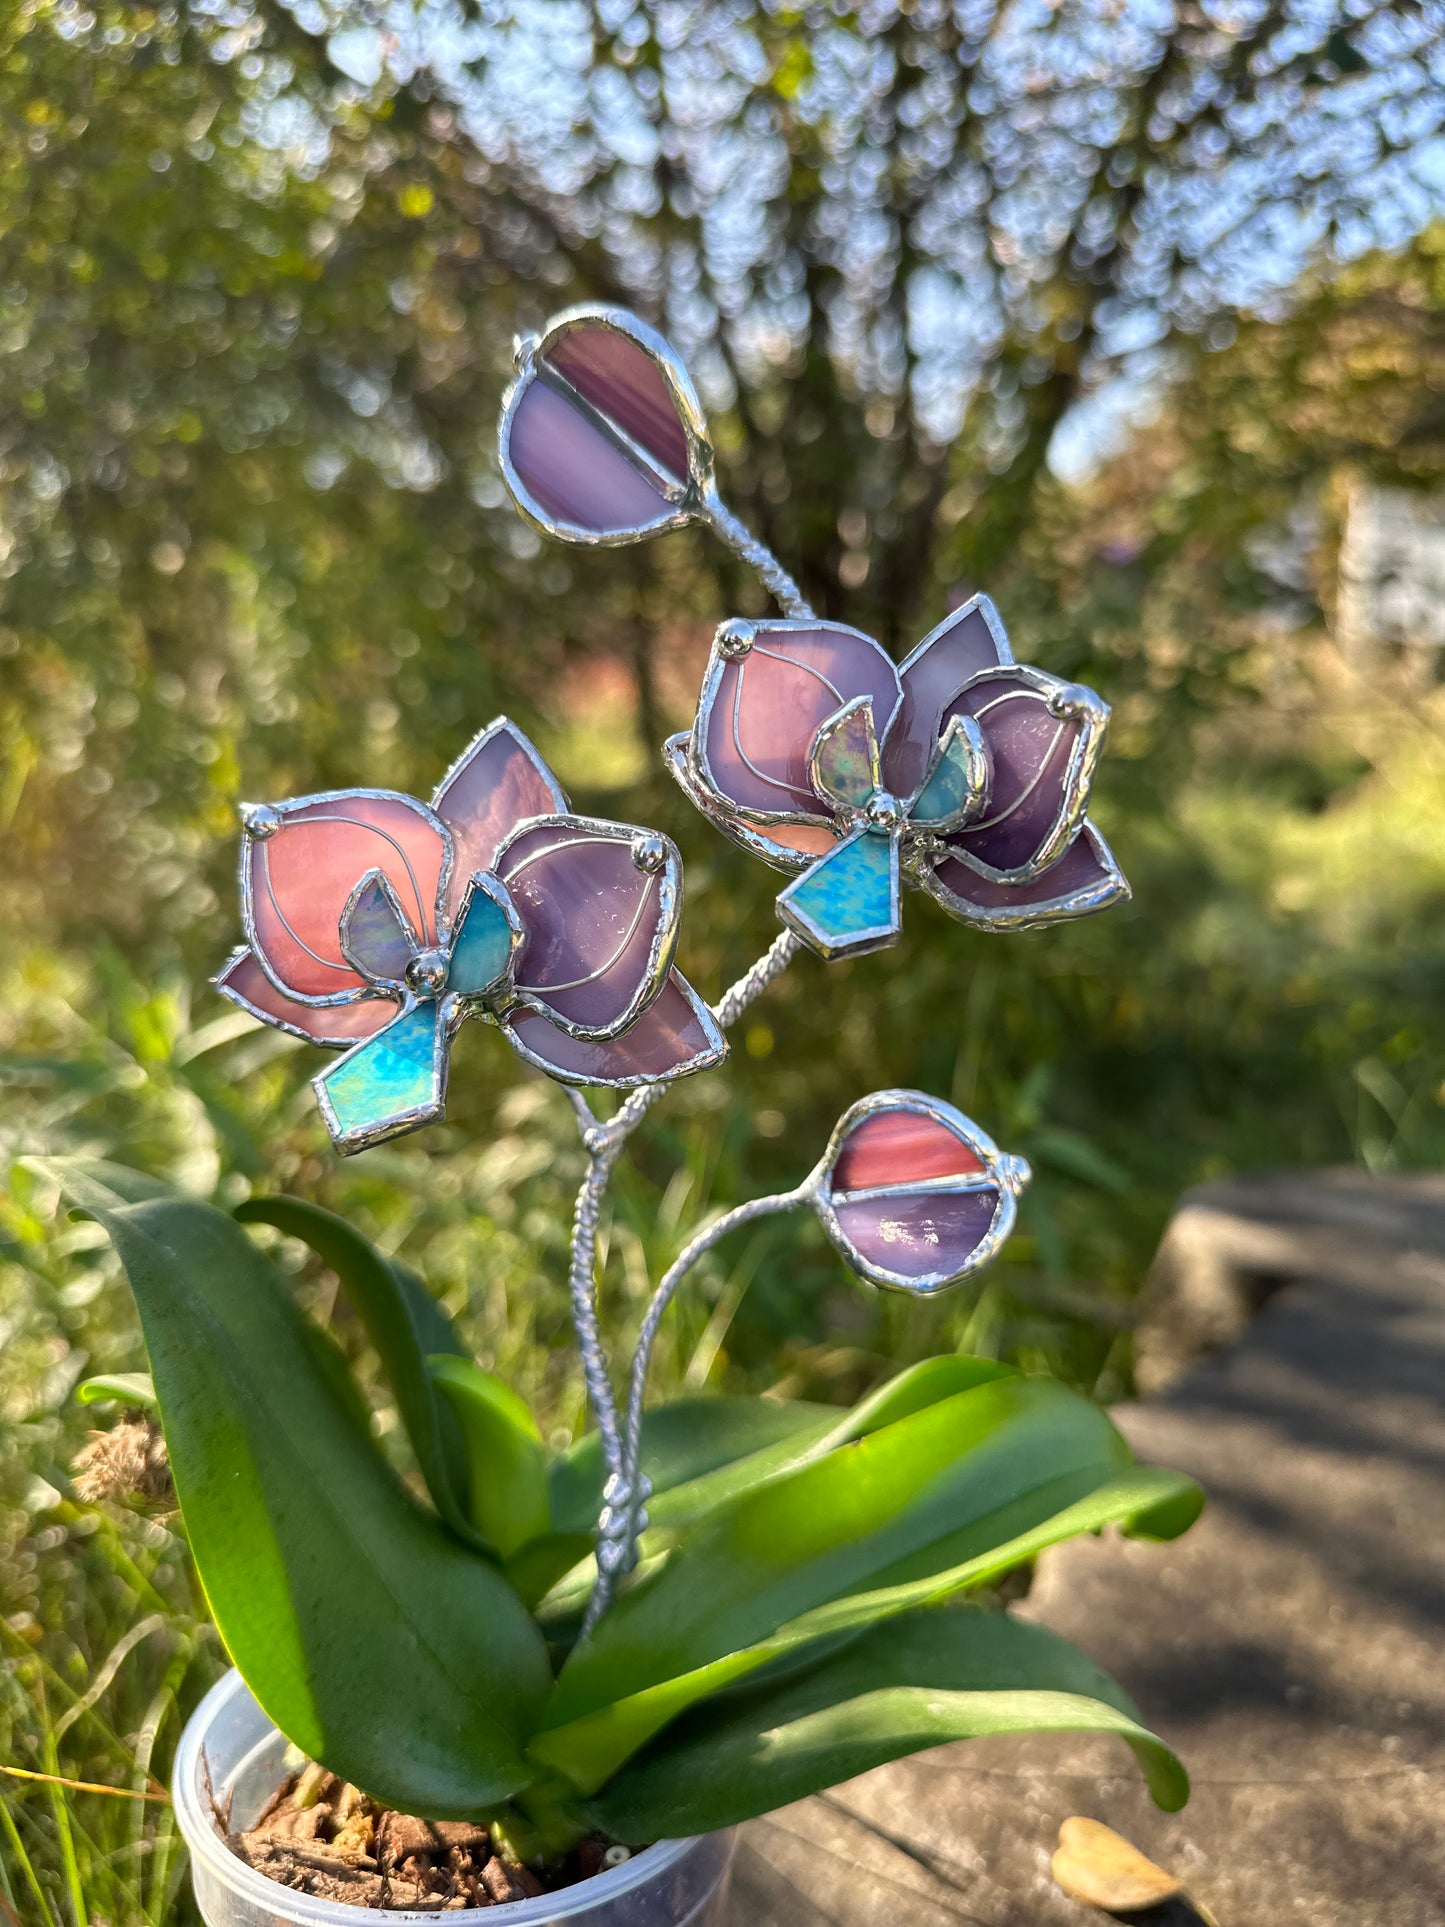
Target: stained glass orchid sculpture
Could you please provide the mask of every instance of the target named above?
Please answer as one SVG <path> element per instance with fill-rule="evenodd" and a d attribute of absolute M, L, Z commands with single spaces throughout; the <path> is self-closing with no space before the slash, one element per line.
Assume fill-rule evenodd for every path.
<path fill-rule="evenodd" d="M 628 1088 L 662 1082 L 718 1063 L 727 1048 L 712 1014 L 672 964 L 683 898 L 677 847 L 656 832 L 571 814 L 557 781 L 523 733 L 503 717 L 482 731 L 443 778 L 430 805 L 388 790 L 340 791 L 243 809 L 241 888 L 247 946 L 236 952 L 215 981 L 224 995 L 267 1022 L 316 1043 L 351 1047 L 313 1082 L 325 1121 L 339 1151 L 359 1151 L 436 1120 L 444 1111 L 451 1039 L 468 1016 L 492 1021 L 524 1060 L 564 1083 Z"/>
<path fill-rule="evenodd" d="M 715 824 L 793 878 L 778 898 L 783 932 L 710 1009 L 674 967 L 683 883 L 677 848 L 653 831 L 576 815 L 530 742 L 504 718 L 479 734 L 427 802 L 364 788 L 246 808 L 240 875 L 246 941 L 217 979 L 225 995 L 268 1024 L 346 1053 L 313 1081 L 327 1125 L 343 1153 L 385 1142 L 442 1114 L 452 1038 L 468 1016 L 491 1022 L 524 1060 L 568 1088 L 585 1155 L 567 1271 L 572 1317 L 596 1432 L 557 1454 L 518 1395 L 479 1366 L 424 1285 L 344 1222 L 303 1199 L 249 1198 L 231 1214 L 189 1198 L 113 1191 L 114 1169 L 63 1183 L 112 1232 L 139 1301 L 190 1545 L 231 1657 L 275 1724 L 330 1771 L 408 1814 L 490 1824 L 499 1863 L 554 1870 L 590 1831 L 631 1842 L 705 1835 L 940 1739 L 1040 1728 L 1116 1732 L 1136 1750 L 1161 1805 L 1180 1805 L 1188 1788 L 1178 1763 L 1085 1657 L 974 1595 L 1057 1540 L 1106 1526 L 1167 1538 L 1191 1523 L 1201 1495 L 1179 1475 L 1139 1465 L 1093 1401 L 992 1358 L 925 1358 L 838 1413 L 788 1401 L 700 1398 L 647 1409 L 648 1365 L 669 1303 L 702 1257 L 738 1229 L 775 1213 L 813 1211 L 844 1262 L 872 1285 L 925 1298 L 977 1275 L 1009 1238 L 1029 1168 L 954 1107 L 917 1090 L 879 1090 L 845 1110 L 815 1166 L 794 1188 L 748 1199 L 696 1230 L 655 1285 L 619 1396 L 601 1336 L 599 1238 L 607 1184 L 630 1135 L 674 1079 L 719 1062 L 725 1032 L 807 944 L 831 957 L 896 941 L 905 882 L 982 931 L 1053 922 L 1123 897 L 1124 880 L 1085 812 L 1107 712 L 1091 692 L 1015 662 L 993 605 L 979 596 L 940 625 L 899 668 L 860 631 L 813 616 L 795 582 L 721 503 L 698 398 L 667 342 L 633 316 L 585 308 L 523 343 L 501 427 L 502 470 L 523 512 L 555 538 L 595 547 L 702 522 L 756 570 L 784 617 L 722 625 L 693 729 L 666 745 L 668 767 Z M 346 1289 L 389 1379 L 418 1477 L 407 1489 L 379 1452 L 361 1399 L 246 1226 L 256 1222 L 308 1243 Z M 626 1094 L 603 1116 L 585 1091 L 597 1085 Z"/>
<path fill-rule="evenodd" d="M 934 629 L 898 668 L 870 637 L 842 625 L 811 620 L 724 622 L 715 638 L 694 728 L 666 744 L 667 765 L 693 801 L 727 834 L 776 867 L 800 873 L 777 897 L 781 919 L 824 957 L 856 955 L 897 942 L 903 882 L 922 888 L 959 919 L 985 930 L 1028 928 L 1097 910 L 1129 894 L 1123 875 L 1085 812 L 1109 711 L 1089 689 L 1015 662 L 1002 622 L 987 596 L 976 596 Z"/>

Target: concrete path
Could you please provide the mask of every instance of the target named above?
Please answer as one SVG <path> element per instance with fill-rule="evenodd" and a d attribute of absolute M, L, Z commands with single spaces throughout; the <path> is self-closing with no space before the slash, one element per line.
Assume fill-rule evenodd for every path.
<path fill-rule="evenodd" d="M 1211 1494 L 1204 1520 L 1173 1546 L 1085 1540 L 1045 1554 L 1024 1612 L 1075 1641 L 1122 1683 L 1192 1771 L 1195 1797 L 1179 1816 L 1157 1813 L 1121 1743 L 1063 1738 L 977 1742 L 901 1761 L 754 1824 L 745 1831 L 731 1918 L 741 1927 L 946 1927 L 1084 1927 L 1107 1918 L 1059 1893 L 1048 1868 L 1060 1821 L 1073 1812 L 1104 1820 L 1186 1881 L 1224 1927 L 1445 1927 L 1445 1180 L 1323 1172 L 1234 1181 L 1187 1196 L 1156 1261 L 1139 1357 L 1151 1397 L 1116 1414 L 1140 1457 L 1189 1470 Z M 1137 1920 L 1170 1927 L 1197 1917 L 1176 1902 Z"/>

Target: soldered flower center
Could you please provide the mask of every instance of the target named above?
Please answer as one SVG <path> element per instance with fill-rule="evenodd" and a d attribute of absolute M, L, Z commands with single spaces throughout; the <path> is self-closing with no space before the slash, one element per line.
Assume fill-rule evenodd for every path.
<path fill-rule="evenodd" d="M 448 958 L 444 952 L 435 948 L 428 948 L 413 955 L 406 965 L 405 976 L 408 986 L 417 994 L 436 995 L 445 987 L 448 973 Z"/>
<path fill-rule="evenodd" d="M 877 831 L 890 833 L 898 829 L 904 819 L 905 813 L 903 806 L 896 797 L 881 788 L 873 791 L 864 806 L 864 815 L 869 827 Z"/>

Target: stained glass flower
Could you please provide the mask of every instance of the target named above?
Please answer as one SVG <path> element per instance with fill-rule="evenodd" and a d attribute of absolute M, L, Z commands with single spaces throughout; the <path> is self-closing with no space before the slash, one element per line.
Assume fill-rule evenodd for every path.
<path fill-rule="evenodd" d="M 711 1012 L 673 966 L 682 898 L 681 860 L 671 840 L 648 830 L 571 814 L 558 783 L 524 735 L 503 717 L 481 732 L 443 779 L 429 805 L 394 791 L 354 789 L 242 809 L 241 892 L 247 941 L 215 980 L 223 994 L 268 1023 L 317 1043 L 351 1048 L 312 1082 L 337 1149 L 354 1152 L 431 1122 L 444 1112 L 451 1039 L 468 1016 L 494 1022 L 524 1060 L 565 1083 L 625 1088 L 674 1078 L 719 1062 L 727 1048 Z"/>
<path fill-rule="evenodd" d="M 713 459 L 701 406 L 688 374 L 666 340 L 637 317 L 616 308 L 585 306 L 553 316 L 542 335 L 518 343 L 518 378 L 504 402 L 498 447 L 504 480 L 523 515 L 550 537 L 590 546 L 633 542 L 682 525 L 697 514 L 711 481 Z"/>
<path fill-rule="evenodd" d="M 860 1100 L 840 1119 L 818 1172 L 811 1199 L 825 1229 L 847 1264 L 872 1283 L 927 1296 L 958 1282 L 994 1257 L 1014 1228 L 1017 1199 L 1031 1176 L 1025 1159 L 999 1151 L 987 1134 L 954 1107 L 915 1090 L 884 1090 Z"/>
<path fill-rule="evenodd" d="M 1003 625 L 988 597 L 978 596 L 947 618 L 897 667 L 874 640 L 854 629 L 820 619 L 725 622 L 715 638 L 693 730 L 670 739 L 665 759 L 681 786 L 720 828 L 771 865 L 801 873 L 778 895 L 779 916 L 827 958 L 858 954 L 894 943 L 899 933 L 901 884 L 923 887 L 956 917 L 985 930 L 1026 928 L 1094 911 L 1128 896 L 1128 886 L 1086 810 L 1109 711 L 1095 692 L 1014 660 Z"/>

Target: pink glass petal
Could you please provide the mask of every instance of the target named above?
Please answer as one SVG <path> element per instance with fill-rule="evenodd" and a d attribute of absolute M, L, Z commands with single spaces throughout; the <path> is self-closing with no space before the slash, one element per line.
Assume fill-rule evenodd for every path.
<path fill-rule="evenodd" d="M 382 870 L 424 946 L 435 942 L 438 886 L 447 854 L 446 838 L 426 807 L 400 795 L 347 792 L 286 810 L 275 833 L 265 838 L 247 837 L 245 855 L 250 887 L 248 937 L 274 977 L 294 993 L 315 997 L 359 987 L 364 981 L 343 959 L 339 946 L 339 920 L 354 886 L 369 869 Z"/>
<path fill-rule="evenodd" d="M 649 980 L 660 985 L 670 961 L 669 925 L 674 942 L 678 900 L 664 873 L 641 870 L 633 859 L 631 831 L 607 837 L 572 818 L 524 831 L 500 854 L 497 872 L 508 889 L 525 929 L 525 941 L 515 964 L 515 984 L 542 997 L 552 1011 L 569 1022 L 599 1031 L 620 1023 Z M 658 937 L 665 939 L 661 956 L 654 953 Z"/>
<path fill-rule="evenodd" d="M 548 346 L 544 359 L 605 417 L 615 423 L 677 482 L 686 482 L 688 474 L 688 443 L 673 396 L 657 364 L 629 337 L 599 325 L 583 325 L 569 329 Z"/>
<path fill-rule="evenodd" d="M 632 532 L 648 528 L 673 512 L 673 506 L 626 456 L 566 398 L 539 379 L 530 381 L 513 406 L 507 451 L 520 482 L 549 519 L 601 535 Z"/>
<path fill-rule="evenodd" d="M 624 1085 L 658 1081 L 707 1068 L 723 1058 L 727 1047 L 700 998 L 674 969 L 661 993 L 626 1033 L 606 1042 L 574 1039 L 538 1012 L 517 1008 L 504 1021 L 515 1046 L 534 1064 L 567 1082 Z"/>
<path fill-rule="evenodd" d="M 835 1160 L 831 1183 L 834 1194 L 893 1185 L 902 1187 L 926 1179 L 955 1176 L 976 1177 L 985 1169 L 978 1155 L 946 1125 L 921 1113 L 900 1109 L 867 1116 L 847 1134 Z"/>
<path fill-rule="evenodd" d="M 909 798 L 921 785 L 942 731 L 945 711 L 972 676 L 1001 662 L 999 646 L 977 598 L 950 615 L 915 648 L 898 671 L 904 698 L 896 721 L 885 745 L 883 760 L 885 785 L 896 795 Z"/>
<path fill-rule="evenodd" d="M 809 774 L 809 752 L 818 728 L 843 705 L 860 696 L 869 696 L 880 735 L 893 713 L 898 699 L 897 671 L 878 645 L 857 633 L 820 624 L 803 630 L 760 630 L 746 656 L 724 662 L 704 730 L 707 761 L 718 792 L 740 809 L 830 814 L 829 806 L 815 794 Z"/>
<path fill-rule="evenodd" d="M 454 916 L 472 873 L 491 869 L 500 846 L 516 825 L 527 817 L 565 812 L 568 803 L 562 791 L 525 736 L 503 718 L 482 732 L 443 779 L 432 804 L 453 835 L 454 862 L 447 893 L 447 915 Z"/>
<path fill-rule="evenodd" d="M 750 826 L 756 835 L 766 842 L 776 846 L 783 856 L 797 854 L 810 857 L 824 854 L 833 847 L 838 839 L 833 831 L 822 826 L 757 824 Z"/>
<path fill-rule="evenodd" d="M 1128 887 L 1099 832 L 1087 821 L 1062 856 L 1026 884 L 1004 884 L 984 877 L 962 861 L 946 859 L 935 865 L 934 878 L 958 901 L 962 914 L 971 906 L 980 912 L 978 921 L 1041 923 L 1106 907 L 1129 894 Z"/>
<path fill-rule="evenodd" d="M 289 1000 L 269 981 L 253 953 L 248 949 L 240 951 L 215 978 L 215 987 L 226 997 L 264 1020 L 304 1036 L 319 1044 L 350 1045 L 372 1036 L 395 1017 L 398 1005 L 390 998 L 366 997 L 350 1004 L 317 1009 Z"/>
<path fill-rule="evenodd" d="M 1044 695 L 1024 681 L 1005 676 L 973 684 L 948 706 L 945 719 L 955 713 L 972 714 L 978 721 L 988 744 L 992 774 L 989 795 L 980 818 L 950 840 L 998 870 L 1017 870 L 1037 858 L 1077 795 L 1078 775 L 1073 770 L 1073 753 L 1085 726 L 1079 718 L 1058 718 L 1050 712 Z"/>
<path fill-rule="evenodd" d="M 979 1191 L 954 1193 L 917 1193 L 837 1204 L 834 1208 L 839 1227 L 848 1244 L 870 1265 L 912 1280 L 937 1275 L 950 1278 L 965 1269 L 971 1256 L 992 1225 L 1000 1193 L 987 1186 Z"/>

